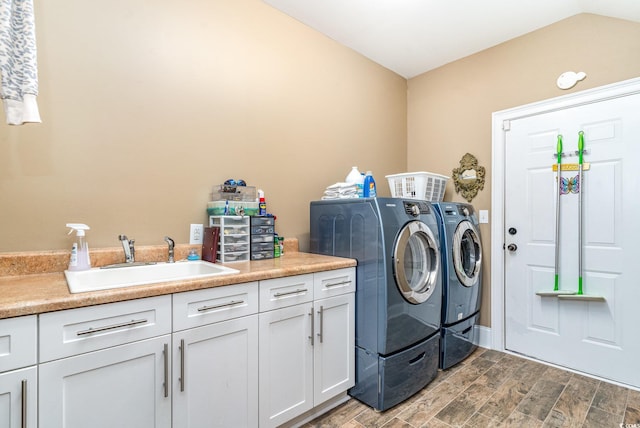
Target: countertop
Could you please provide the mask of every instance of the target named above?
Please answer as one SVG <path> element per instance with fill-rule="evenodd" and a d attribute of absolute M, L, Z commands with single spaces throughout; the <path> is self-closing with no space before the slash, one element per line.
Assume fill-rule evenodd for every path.
<path fill-rule="evenodd" d="M 70 294 L 63 272 L 0 275 L 0 319 L 41 313 L 134 299 L 255 281 L 324 271 L 356 266 L 357 262 L 353 259 L 327 256 L 291 251 L 286 251 L 283 257 L 265 260 L 229 263 L 223 265 L 239 270 L 239 274 L 234 274 L 198 280 L 177 281 L 108 290 Z"/>

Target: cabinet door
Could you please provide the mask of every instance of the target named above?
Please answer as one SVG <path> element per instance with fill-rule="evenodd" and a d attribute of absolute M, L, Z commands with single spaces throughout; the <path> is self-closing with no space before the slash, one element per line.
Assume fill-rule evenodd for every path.
<path fill-rule="evenodd" d="M 4 373 L 0 374 L 0 427 L 13 428 L 37 428 L 37 371 L 36 366 Z"/>
<path fill-rule="evenodd" d="M 353 386 L 355 382 L 355 347 L 354 310 L 355 300 L 353 292 L 342 295 L 321 300 L 314 302 L 315 318 L 314 375 L 314 405 L 316 406 Z"/>
<path fill-rule="evenodd" d="M 173 399 L 174 403 L 173 420 L 173 427 L 218 427 L 223 428 L 258 427 L 258 314 L 187 330 L 173 335 L 174 356 L 173 379 Z"/>
<path fill-rule="evenodd" d="M 260 360 L 259 367 L 260 427 L 275 427 L 305 412 L 313 407 L 313 349 L 312 302 L 260 313 Z"/>
<path fill-rule="evenodd" d="M 39 428 L 88 428 L 158 428 L 171 426 L 171 399 L 169 395 L 170 385 L 170 335 L 155 338 L 110 348 L 50 362 L 39 365 Z"/>

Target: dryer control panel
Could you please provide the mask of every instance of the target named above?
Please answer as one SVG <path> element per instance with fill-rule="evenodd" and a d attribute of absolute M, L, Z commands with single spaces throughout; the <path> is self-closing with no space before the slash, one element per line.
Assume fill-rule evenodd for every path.
<path fill-rule="evenodd" d="M 422 214 L 431 214 L 431 209 L 430 204 L 425 201 L 418 200 L 414 201 L 403 201 L 405 212 L 409 215 L 416 217 Z"/>

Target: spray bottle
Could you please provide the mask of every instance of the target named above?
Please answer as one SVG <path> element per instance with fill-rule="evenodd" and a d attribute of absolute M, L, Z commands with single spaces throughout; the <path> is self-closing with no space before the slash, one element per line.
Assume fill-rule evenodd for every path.
<path fill-rule="evenodd" d="M 70 260 L 68 270 L 75 271 L 87 270 L 91 268 L 91 263 L 89 253 L 88 244 L 85 239 L 85 230 L 89 230 L 91 228 L 84 224 L 69 223 L 65 225 L 70 228 L 69 234 L 75 231 L 77 238 L 77 242 L 74 242 L 72 247 Z"/>

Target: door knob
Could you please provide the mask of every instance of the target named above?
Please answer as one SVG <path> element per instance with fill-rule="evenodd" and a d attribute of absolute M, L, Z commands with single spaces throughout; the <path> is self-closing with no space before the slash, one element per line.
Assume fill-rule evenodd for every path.
<path fill-rule="evenodd" d="M 507 246 L 507 249 L 512 252 L 515 252 L 517 249 L 517 245 L 512 243 Z"/>

